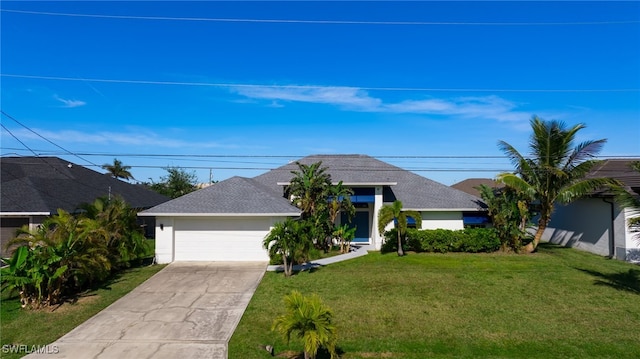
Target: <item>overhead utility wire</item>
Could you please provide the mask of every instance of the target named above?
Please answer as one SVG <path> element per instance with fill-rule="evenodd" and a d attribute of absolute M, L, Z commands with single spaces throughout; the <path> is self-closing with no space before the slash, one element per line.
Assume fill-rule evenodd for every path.
<path fill-rule="evenodd" d="M 22 123 L 8 114 L 2 110 L 0 110 L 1 114 L 5 116 L 10 119 L 37 136 L 51 144 L 64 151 L 68 154 L 72 155 L 90 164 L 96 166 L 100 166 L 93 162 L 82 157 L 76 154 L 57 144 L 46 138 Z M 7 128 L 3 126 L 3 128 L 5 128 L 6 129 Z"/>
<path fill-rule="evenodd" d="M 87 78 L 77 78 L 53 76 L 25 75 L 0 73 L 1 77 L 34 79 L 68 81 L 75 81 L 132 84 L 165 85 L 190 86 L 198 86 L 236 88 L 265 88 L 288 89 L 324 89 L 329 87 L 334 88 L 344 88 L 375 91 L 420 91 L 443 92 L 511 92 L 530 93 L 535 92 L 558 93 L 621 92 L 640 92 L 640 88 L 604 89 L 510 89 L 454 88 L 431 88 L 409 87 L 390 87 L 334 86 L 308 85 L 279 85 L 257 84 L 212 83 L 204 82 L 159 81 L 143 80 L 109 79 Z"/>
<path fill-rule="evenodd" d="M 452 21 L 369 21 L 347 20 L 311 20 L 289 19 L 261 19 L 239 18 L 220 18 L 186 17 L 150 16 L 120 15 L 90 14 L 72 13 L 45 12 L 8 9 L 0 9 L 4 12 L 37 15 L 97 18 L 114 19 L 178 21 L 214 22 L 233 23 L 280 23 L 285 24 L 289 23 L 294 24 L 359 25 L 405 25 L 432 26 L 436 25 L 440 26 L 444 25 L 449 26 L 564 26 L 587 25 L 604 25 L 635 24 L 640 23 L 640 21 L 634 20 L 608 21 L 587 21 L 565 22 L 474 22 Z"/>

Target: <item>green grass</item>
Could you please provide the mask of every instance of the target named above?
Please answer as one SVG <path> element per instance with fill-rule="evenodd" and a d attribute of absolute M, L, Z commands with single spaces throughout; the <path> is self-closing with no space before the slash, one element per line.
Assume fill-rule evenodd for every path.
<path fill-rule="evenodd" d="M 321 268 L 313 272 L 302 272 L 288 279 L 277 273 L 266 273 L 230 342 L 229 358 L 269 358 L 269 354 L 258 346 L 274 344 L 276 355 L 301 351 L 302 345 L 295 339 L 287 346 L 283 339 L 269 329 L 273 319 L 284 312 L 282 298 L 294 288 L 305 294 L 317 293 L 334 312 L 334 318 L 339 331 L 339 347 L 343 352 L 342 358 L 627 358 L 640 358 L 640 268 L 634 265 L 552 245 L 542 245 L 538 253 L 531 255 L 483 254 L 411 254 L 401 258 L 393 254 L 371 253 L 366 256 Z"/>
<path fill-rule="evenodd" d="M 51 343 L 126 294 L 163 268 L 164 265 L 149 266 L 127 269 L 100 288 L 83 294 L 75 304 L 67 303 L 59 307 L 39 310 L 26 310 L 21 308 L 18 298 L 7 298 L 5 293 L 0 304 L 0 344 L 34 345 L 45 345 Z M 19 354 L 3 354 L 1 358 L 20 358 Z"/>

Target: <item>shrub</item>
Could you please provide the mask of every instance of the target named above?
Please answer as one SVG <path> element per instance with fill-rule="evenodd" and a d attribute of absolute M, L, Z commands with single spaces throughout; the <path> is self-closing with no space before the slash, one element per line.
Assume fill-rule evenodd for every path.
<path fill-rule="evenodd" d="M 407 237 L 402 246 L 405 251 L 442 253 L 451 252 L 468 252 L 472 253 L 483 252 L 492 252 L 500 249 L 500 241 L 497 236 L 495 230 L 486 228 L 469 228 L 471 229 L 457 230 L 438 229 L 428 230 L 407 229 Z M 397 251 L 397 244 L 395 240 L 386 240 L 381 247 L 381 253 L 388 253 Z M 385 238 L 396 238 L 395 228 L 385 233 Z"/>
<path fill-rule="evenodd" d="M 329 352 L 331 358 L 337 357 L 336 350 L 336 343 L 337 339 L 336 328 L 332 321 L 333 314 L 330 308 L 323 304 L 320 298 L 316 294 L 306 297 L 299 292 L 294 290 L 288 295 L 284 297 L 285 305 L 287 313 L 275 319 L 272 326 L 272 330 L 279 332 L 289 342 L 292 334 L 295 334 L 298 338 L 302 339 L 305 358 L 315 358 L 319 349 L 324 348 Z"/>

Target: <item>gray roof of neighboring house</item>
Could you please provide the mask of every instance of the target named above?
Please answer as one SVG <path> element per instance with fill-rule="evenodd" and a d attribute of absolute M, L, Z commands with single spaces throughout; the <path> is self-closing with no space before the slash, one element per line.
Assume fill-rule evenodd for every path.
<path fill-rule="evenodd" d="M 633 170 L 631 166 L 634 162 L 638 162 L 638 159 L 628 159 L 620 158 L 618 159 L 611 159 L 603 160 L 592 169 L 587 175 L 588 178 L 611 178 L 620 181 L 627 190 L 640 194 L 640 173 Z M 596 191 L 596 194 L 605 195 L 613 195 L 607 190 L 603 190 L 599 191 Z"/>
<path fill-rule="evenodd" d="M 236 214 L 249 215 L 273 215 L 296 216 L 300 214 L 300 210 L 291 204 L 280 194 L 252 179 L 236 176 L 214 184 L 203 189 L 193 192 L 139 213 L 144 216 L 163 215 L 215 215 L 228 216 Z"/>
<path fill-rule="evenodd" d="M 366 155 L 311 155 L 297 161 L 303 164 L 310 164 L 322 161 L 322 166 L 327 168 L 326 172 L 330 174 L 334 182 L 342 181 L 348 186 L 379 184 L 389 184 L 391 195 L 402 202 L 405 209 L 424 210 L 452 209 L 473 210 L 484 208 L 484 204 L 479 198 L 400 168 Z M 288 183 L 294 175 L 290 172 L 299 170 L 298 166 L 293 162 L 253 178 L 269 188 L 276 193 L 282 194 L 282 183 Z"/>
<path fill-rule="evenodd" d="M 70 212 L 75 212 L 80 204 L 93 202 L 96 198 L 110 195 L 120 195 L 131 206 L 135 208 L 149 208 L 169 200 L 169 198 L 152 191 L 140 185 L 131 184 L 56 157 L 0 157 L 0 179 L 1 183 L 0 212 L 5 213 L 54 213 L 60 208 Z"/>
<path fill-rule="evenodd" d="M 491 188 L 501 188 L 505 185 L 489 178 L 470 178 L 451 185 L 451 187 L 457 189 L 475 196 L 480 198 L 480 191 L 476 188 L 481 185 L 485 185 Z"/>

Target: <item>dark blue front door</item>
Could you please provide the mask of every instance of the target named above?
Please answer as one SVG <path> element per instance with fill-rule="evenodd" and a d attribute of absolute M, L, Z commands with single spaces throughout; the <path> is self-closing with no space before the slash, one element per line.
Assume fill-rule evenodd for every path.
<path fill-rule="evenodd" d="M 370 238 L 370 235 L 369 231 L 370 227 L 369 222 L 369 212 L 356 212 L 356 213 L 349 224 L 350 228 L 356 227 L 355 239 L 351 242 L 369 242 Z M 341 223 L 348 223 L 348 217 L 343 213 L 341 217 Z"/>

